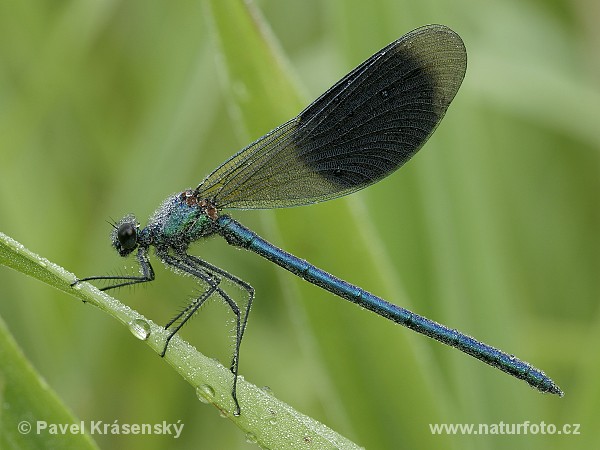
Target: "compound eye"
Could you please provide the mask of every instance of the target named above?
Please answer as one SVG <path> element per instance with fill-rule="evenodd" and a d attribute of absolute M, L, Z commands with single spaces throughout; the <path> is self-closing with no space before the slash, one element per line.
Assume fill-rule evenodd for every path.
<path fill-rule="evenodd" d="M 120 244 L 122 248 L 126 250 L 130 250 L 134 248 L 137 244 L 137 231 L 135 225 L 127 222 L 120 225 L 117 231 L 117 237 Z"/>

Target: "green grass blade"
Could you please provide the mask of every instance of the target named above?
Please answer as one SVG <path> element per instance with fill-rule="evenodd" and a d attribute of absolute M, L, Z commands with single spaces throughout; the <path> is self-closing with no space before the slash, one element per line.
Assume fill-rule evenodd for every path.
<path fill-rule="evenodd" d="M 171 341 L 164 359 L 194 388 L 200 400 L 206 403 L 211 403 L 219 409 L 221 414 L 227 417 L 246 433 L 247 439 L 264 447 L 281 449 L 301 446 L 310 441 L 317 448 L 358 448 L 355 444 L 318 422 L 300 413 L 274 397 L 270 393 L 247 382 L 241 376 L 238 385 L 238 395 L 242 409 L 241 417 L 233 416 L 234 405 L 231 397 L 232 375 L 230 371 L 214 360 L 203 355 L 176 335 Z M 82 283 L 74 288 L 69 285 L 76 279 L 72 273 L 28 250 L 21 244 L 0 232 L 0 263 L 72 295 L 103 310 L 129 328 L 138 338 L 140 327 L 144 332 L 145 342 L 157 353 L 162 352 L 167 334 L 165 330 L 135 311 L 88 283 Z M 6 388 L 12 386 L 5 374 L 4 386 L 5 402 L 9 401 L 7 394 L 13 392 Z M 10 430 L 15 431 L 14 420 L 2 421 Z M 15 372 L 15 377 L 23 376 L 24 368 Z M 65 419 L 55 418 L 56 423 L 64 423 Z M 14 370 L 16 365 L 8 364 L 9 369 Z M 0 345 L 7 346 L 6 341 Z"/>
<path fill-rule="evenodd" d="M 45 449 L 52 448 L 75 449 L 97 449 L 96 445 L 88 434 L 81 432 L 81 425 L 29 362 L 12 337 L 3 320 L 0 318 L 0 406 L 0 448 L 7 450 L 14 449 Z M 53 425 L 74 426 L 71 432 L 54 433 L 48 428 Z M 6 255 L 4 248 L 4 236 L 2 236 L 1 250 L 2 258 Z"/>

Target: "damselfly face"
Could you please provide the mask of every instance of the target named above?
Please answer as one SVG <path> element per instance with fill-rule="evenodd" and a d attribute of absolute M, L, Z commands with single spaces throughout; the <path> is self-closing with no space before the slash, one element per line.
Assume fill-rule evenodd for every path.
<path fill-rule="evenodd" d="M 111 236 L 113 247 L 117 250 L 120 255 L 124 257 L 130 254 L 138 246 L 139 224 L 133 215 L 127 215 L 116 224 L 113 226 L 113 230 Z"/>

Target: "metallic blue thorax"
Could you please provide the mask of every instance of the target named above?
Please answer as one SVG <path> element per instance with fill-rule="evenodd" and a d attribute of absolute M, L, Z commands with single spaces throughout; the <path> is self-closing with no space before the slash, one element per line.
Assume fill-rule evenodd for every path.
<path fill-rule="evenodd" d="M 185 248 L 192 242 L 215 232 L 214 222 L 207 214 L 205 210 L 197 203 L 189 201 L 183 193 L 174 195 L 167 198 L 155 212 L 151 217 L 148 224 L 148 229 L 152 237 L 153 244 L 157 246 L 165 246 L 177 248 Z"/>

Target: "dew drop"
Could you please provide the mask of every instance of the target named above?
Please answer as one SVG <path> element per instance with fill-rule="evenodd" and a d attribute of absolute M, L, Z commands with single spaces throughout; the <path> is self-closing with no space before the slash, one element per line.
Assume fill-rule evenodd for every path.
<path fill-rule="evenodd" d="M 246 434 L 246 440 L 249 444 L 250 443 L 256 444 L 258 441 L 257 437 L 252 433 L 251 434 L 250 432 Z"/>
<path fill-rule="evenodd" d="M 269 408 L 268 411 L 270 415 L 269 419 L 268 420 L 271 425 L 275 425 L 277 422 L 277 411 L 273 409 Z"/>
<path fill-rule="evenodd" d="M 141 319 L 135 319 L 129 323 L 129 328 L 134 336 L 141 340 L 147 340 L 150 334 L 150 328 L 149 324 L 145 321 Z"/>
<path fill-rule="evenodd" d="M 262 386 L 260 389 L 265 393 L 271 395 L 273 394 L 272 389 L 268 386 Z"/>
<path fill-rule="evenodd" d="M 213 400 L 215 395 L 215 391 L 214 390 L 210 385 L 206 384 L 202 384 L 196 388 L 196 394 L 199 400 L 204 403 L 211 403 Z"/>

